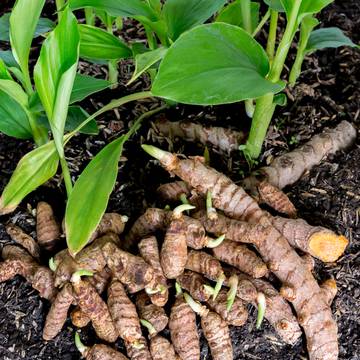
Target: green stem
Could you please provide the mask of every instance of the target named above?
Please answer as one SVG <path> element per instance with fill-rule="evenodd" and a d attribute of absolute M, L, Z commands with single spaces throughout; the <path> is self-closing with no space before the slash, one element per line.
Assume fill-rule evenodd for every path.
<path fill-rule="evenodd" d="M 258 25 L 252 33 L 252 37 L 255 37 L 260 31 L 266 23 L 268 20 L 270 16 L 271 11 L 269 8 L 268 10 L 265 14 L 261 20 Z"/>
<path fill-rule="evenodd" d="M 274 94 L 267 94 L 257 99 L 257 101 L 249 136 L 246 145 L 246 154 L 249 158 L 254 159 L 258 158 L 261 152 L 262 146 L 266 136 L 268 128 L 272 118 L 275 108 L 274 103 L 273 105 Z M 301 0 L 296 0 L 293 5 L 284 34 L 277 49 L 275 57 L 272 63 L 268 77 L 268 80 L 276 84 L 280 79 L 281 74 L 292 42 L 298 25 L 298 15 L 301 3 Z"/>
<path fill-rule="evenodd" d="M 58 21 L 60 21 L 61 17 L 61 11 L 65 5 L 65 0 L 55 0 L 57 12 L 58 14 Z"/>
<path fill-rule="evenodd" d="M 85 20 L 87 25 L 95 26 L 95 14 L 93 8 L 86 8 L 84 9 L 85 15 Z"/>
<path fill-rule="evenodd" d="M 266 299 L 264 294 L 260 292 L 257 297 L 257 302 L 258 312 L 256 324 L 256 328 L 258 329 L 260 328 L 265 315 L 266 309 Z"/>
<path fill-rule="evenodd" d="M 215 287 L 214 286 L 213 300 L 217 300 L 216 299 L 219 293 L 226 278 L 224 274 L 221 274 L 217 279 L 217 281 Z"/>
<path fill-rule="evenodd" d="M 268 37 L 266 50 L 270 63 L 273 61 L 275 51 L 276 37 L 277 33 L 278 17 L 278 12 L 273 10 L 270 10 L 270 24 Z"/>
<path fill-rule="evenodd" d="M 249 0 L 241 0 L 240 4 L 241 8 L 242 23 L 244 30 L 251 34 L 252 30 L 251 10 L 251 1 Z"/>
<path fill-rule="evenodd" d="M 60 163 L 62 170 L 63 175 L 66 189 L 68 199 L 70 197 L 73 187 L 73 186 L 69 169 L 67 162 L 65 158 L 66 157 L 60 157 Z"/>
<path fill-rule="evenodd" d="M 153 33 L 153 32 L 149 27 L 144 25 L 144 27 L 148 43 L 149 47 L 151 50 L 155 50 L 157 47 L 157 43 L 156 38 Z"/>
<path fill-rule="evenodd" d="M 110 60 L 108 63 L 109 76 L 108 79 L 111 84 L 112 84 L 111 89 L 115 89 L 117 86 L 119 73 L 118 71 L 118 67 L 117 60 Z"/>
<path fill-rule="evenodd" d="M 236 275 L 232 275 L 229 279 L 229 284 L 230 288 L 227 294 L 227 311 L 230 311 L 233 305 L 237 293 L 239 280 L 237 276 Z"/>
<path fill-rule="evenodd" d="M 75 345 L 78 351 L 83 355 L 87 352 L 89 348 L 82 343 L 80 337 L 78 333 L 76 331 L 75 336 Z"/>
<path fill-rule="evenodd" d="M 27 113 L 34 140 L 37 146 L 39 147 L 47 143 L 48 141 L 48 133 L 47 129 L 43 127 L 38 124 L 38 116 L 34 113 L 30 111 Z"/>

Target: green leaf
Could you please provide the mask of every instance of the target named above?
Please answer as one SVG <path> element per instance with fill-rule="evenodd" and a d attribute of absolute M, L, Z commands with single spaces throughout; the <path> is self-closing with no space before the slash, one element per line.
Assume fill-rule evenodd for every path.
<path fill-rule="evenodd" d="M 241 0 L 236 0 L 235 2 L 231 3 L 225 7 L 223 9 L 218 15 L 215 22 L 222 22 L 233 25 L 238 26 L 243 28 L 243 21 L 241 7 Z M 257 26 L 259 22 L 259 16 L 260 4 L 256 2 L 251 2 L 251 15 L 252 31 L 254 31 Z"/>
<path fill-rule="evenodd" d="M 174 41 L 185 31 L 195 26 L 203 23 L 221 8 L 225 5 L 226 0 L 167 0 L 164 5 L 162 15 L 166 22 L 168 27 L 168 36 Z"/>
<path fill-rule="evenodd" d="M 109 87 L 111 84 L 110 82 L 102 79 L 98 79 L 91 76 L 86 75 L 76 74 L 71 95 L 70 102 L 72 104 L 83 100 L 89 96 L 93 94 L 101 91 Z"/>
<path fill-rule="evenodd" d="M 22 107 L 27 108 L 28 104 L 28 97 L 27 95 L 19 84 L 12 80 L 8 80 L 4 79 L 6 80 L 0 80 L 0 90 L 4 91 L 5 92 L 20 104 Z"/>
<path fill-rule="evenodd" d="M 156 96 L 188 104 L 211 105 L 230 103 L 262 96 L 268 93 L 275 93 L 281 91 L 285 85 L 272 83 L 265 78 L 269 70 L 269 61 L 263 48 L 246 32 L 238 27 L 222 23 L 215 23 L 206 25 L 202 25 L 183 34 L 168 51 L 161 64 L 151 92 Z"/>
<path fill-rule="evenodd" d="M 287 99 L 288 101 L 286 94 L 282 93 L 278 93 L 280 94 L 276 94 L 274 97 L 273 103 L 276 105 L 283 107 L 287 105 Z"/>
<path fill-rule="evenodd" d="M 40 18 L 37 24 L 34 35 L 34 38 L 41 36 L 50 31 L 55 27 L 55 23 L 49 19 L 47 18 Z M 1 17 L 0 18 L 0 41 L 4 41 L 9 42 L 10 40 L 10 36 L 9 31 L 10 25 L 9 21 L 11 13 L 6 13 Z"/>
<path fill-rule="evenodd" d="M 74 10 L 79 8 L 90 7 L 101 10 L 106 11 L 110 15 L 117 17 L 117 16 L 128 17 L 132 17 L 140 15 L 147 17 L 151 20 L 156 20 L 157 18 L 156 12 L 147 4 L 139 0 L 74 0 L 70 0 L 69 2 L 70 8 Z"/>
<path fill-rule="evenodd" d="M 77 254 L 87 243 L 96 228 L 105 212 L 110 195 L 115 185 L 118 172 L 118 162 L 123 149 L 123 145 L 127 138 L 123 135 L 103 148 L 91 161 L 79 177 L 68 200 L 66 211 L 65 220 L 68 248 L 73 255 Z"/>
<path fill-rule="evenodd" d="M 335 0 L 301 0 L 301 3 L 300 8 L 298 14 L 298 23 L 300 23 L 305 15 L 316 14 L 318 13 L 324 8 L 333 2 Z M 295 3 L 299 1 L 300 0 L 281 0 L 281 2 L 284 8 L 287 15 L 288 18 Z"/>
<path fill-rule="evenodd" d="M 65 131 L 70 132 L 78 128 L 78 126 L 84 122 L 90 115 L 80 106 L 70 106 L 69 109 L 67 118 L 65 126 Z M 91 121 L 81 128 L 80 133 L 90 135 L 98 135 L 99 131 L 97 124 L 95 120 L 91 120 Z M 50 125 L 47 118 L 45 114 L 39 118 L 39 123 L 47 129 L 50 130 Z"/>
<path fill-rule="evenodd" d="M 339 28 L 333 27 L 328 28 L 324 28 L 312 31 L 310 35 L 306 49 L 306 52 L 310 52 L 326 48 L 336 48 L 341 46 L 345 46 L 356 47 L 357 45 L 353 43 L 351 39 L 349 39 Z"/>
<path fill-rule="evenodd" d="M 11 13 L 9 23 L 10 21 L 10 38 L 13 55 L 19 65 L 21 70 L 26 77 L 26 81 L 29 88 L 31 87 L 28 65 L 29 59 L 29 55 L 32 41 L 39 18 L 46 0 L 17 0 Z"/>
<path fill-rule="evenodd" d="M 8 67 L 18 67 L 18 65 L 14 57 L 13 56 L 12 52 L 9 50 L 5 50 L 7 51 L 0 50 L 0 57 Z"/>
<path fill-rule="evenodd" d="M 166 48 L 161 48 L 163 47 L 150 51 L 140 54 L 136 55 L 135 60 L 135 70 L 133 75 L 131 79 L 128 83 L 127 85 L 131 84 L 133 82 L 153 65 L 155 64 L 162 59 L 163 59 L 168 49 Z"/>
<path fill-rule="evenodd" d="M 111 34 L 104 30 L 93 26 L 80 24 L 79 26 L 80 38 L 80 57 L 104 60 L 118 60 L 123 58 L 127 58 L 131 56 L 131 51 L 119 38 L 112 34 Z"/>
<path fill-rule="evenodd" d="M 11 80 L 12 80 L 12 78 L 8 70 L 6 65 L 2 59 L 0 57 L 0 79 Z"/>
<path fill-rule="evenodd" d="M 21 105 L 5 92 L 0 89 L 0 132 L 1 132 L 9 136 L 21 139 L 32 139 L 32 131 L 29 123 L 27 114 L 24 110 Z"/>
<path fill-rule="evenodd" d="M 59 152 L 59 156 L 63 158 L 63 140 L 64 128 L 67 116 L 68 107 L 76 73 L 79 54 L 79 44 L 80 40 L 77 21 L 75 17 L 71 12 L 67 6 L 62 13 L 60 23 L 44 42 L 41 49 L 40 56 L 34 70 L 34 78 L 37 90 L 40 98 L 49 120 L 56 145 Z"/>
<path fill-rule="evenodd" d="M 270 8 L 275 11 L 279 12 L 283 12 L 285 11 L 283 6 L 281 0 L 264 0 L 264 1 L 269 7 Z"/>
<path fill-rule="evenodd" d="M 149 6 L 159 14 L 161 13 L 162 5 L 161 0 L 146 0 Z"/>
<path fill-rule="evenodd" d="M 57 170 L 59 161 L 54 142 L 49 142 L 49 143 L 38 148 L 30 152 L 23 157 L 18 164 L 9 182 L 5 188 L 0 198 L 0 214 L 2 215 L 14 211 L 21 201 L 31 192 L 54 176 Z"/>

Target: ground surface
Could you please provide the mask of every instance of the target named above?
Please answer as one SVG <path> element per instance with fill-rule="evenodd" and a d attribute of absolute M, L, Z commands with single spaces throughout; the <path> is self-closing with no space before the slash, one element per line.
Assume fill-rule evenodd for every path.
<path fill-rule="evenodd" d="M 339 326 L 340 360 L 360 360 L 360 219 L 360 145 L 359 139 L 357 144 L 348 151 L 329 158 L 320 166 L 314 169 L 288 190 L 299 211 L 299 215 L 313 224 L 321 224 L 346 235 L 351 241 L 345 254 L 337 264 L 317 265 L 318 279 L 325 279 L 331 274 L 337 279 L 339 294 L 334 301 L 333 310 Z M 359 73 L 360 53 L 353 49 L 324 50 L 308 57 L 304 65 L 305 70 L 296 88 L 289 92 L 290 101 L 287 107 L 278 111 L 268 136 L 262 162 L 270 161 L 273 156 L 286 151 L 305 141 L 326 126 L 334 126 L 343 119 L 351 121 L 359 128 L 360 122 Z M 0 359 L 9 360 L 25 359 L 29 360 L 42 359 L 64 360 L 79 359 L 79 355 L 73 345 L 73 329 L 69 322 L 55 341 L 47 343 L 41 339 L 43 325 L 49 304 L 38 297 L 36 292 L 19 277 L 0 286 Z M 139 150 L 139 143 L 155 138 L 148 125 L 144 125 L 139 134 L 128 143 L 122 160 L 117 184 L 109 206 L 110 210 L 125 214 L 133 219 L 156 200 L 154 190 L 160 182 L 166 182 L 169 176 Z M 306 359 L 303 340 L 293 347 L 283 345 L 266 323 L 260 332 L 254 329 L 254 314 L 243 328 L 231 329 L 236 359 L 288 359 Z M 74 178 L 82 170 L 89 160 L 103 145 L 119 135 L 138 114 L 158 104 L 152 102 L 144 102 L 108 114 L 100 120 L 101 134 L 97 137 L 76 137 L 67 152 Z M 167 115 L 172 119 L 193 118 L 206 122 L 237 127 L 248 127 L 241 104 L 215 108 L 181 107 L 168 111 Z M 63 214 L 64 203 L 63 188 L 57 189 L 61 178 L 56 178 L 27 198 L 11 218 L 30 232 L 34 231 L 34 220 L 30 212 L 39 199 L 44 199 L 54 205 L 59 216 Z M 337 1 L 319 16 L 326 26 L 340 26 L 357 44 L 359 41 L 360 5 L 357 0 Z M 0 191 L 4 187 L 21 156 L 31 149 L 32 143 L 22 142 L 0 135 Z M 227 172 L 235 180 L 240 180 L 242 172 L 247 172 L 246 164 L 237 154 L 228 159 L 212 153 L 211 158 L 215 167 Z M 110 99 L 122 96 L 126 90 L 133 92 L 147 85 L 140 80 L 132 89 L 125 90 L 123 85 L 113 92 L 107 91 L 83 104 L 92 112 Z M 168 147 L 188 155 L 202 154 L 202 148 L 180 142 L 170 143 L 165 139 L 160 139 L 163 147 Z M 82 71 L 104 76 L 104 69 L 83 63 L 81 67 Z M 9 242 L 3 226 L 10 217 L 3 217 L 0 221 L 0 241 L 2 245 Z M 131 65 L 122 64 L 121 74 L 124 84 L 131 74 Z M 92 331 L 85 329 L 83 338 L 93 344 L 94 338 Z M 207 343 L 202 340 L 202 359 L 209 359 Z M 128 36 L 134 31 L 129 25 L 123 36 Z M 6 10 L 6 2 L 0 7 L 0 13 Z M 34 58 L 37 52 L 34 48 Z"/>

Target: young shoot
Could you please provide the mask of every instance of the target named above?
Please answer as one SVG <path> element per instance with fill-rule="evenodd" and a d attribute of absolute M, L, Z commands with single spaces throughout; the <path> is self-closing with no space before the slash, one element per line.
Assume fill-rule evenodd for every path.
<path fill-rule="evenodd" d="M 260 292 L 257 297 L 258 312 L 257 316 L 256 327 L 258 330 L 261 326 L 262 322 L 263 321 L 266 309 L 266 299 L 264 294 Z"/>
<path fill-rule="evenodd" d="M 49 263 L 48 264 L 51 271 L 55 272 L 57 267 L 56 265 L 53 257 L 52 256 L 49 260 Z"/>
<path fill-rule="evenodd" d="M 207 293 L 211 296 L 213 296 L 215 292 L 215 289 L 209 285 L 203 285 L 204 288 Z"/>
<path fill-rule="evenodd" d="M 179 283 L 177 282 L 175 282 L 176 296 L 177 297 L 183 294 L 182 288 L 181 287 Z"/>
<path fill-rule="evenodd" d="M 167 290 L 165 286 L 160 284 L 158 284 L 155 289 L 152 289 L 147 287 L 146 286 L 145 291 L 149 296 L 157 294 L 164 294 L 166 291 Z"/>
<path fill-rule="evenodd" d="M 219 246 L 225 239 L 225 234 L 222 235 L 215 239 L 209 239 L 206 246 L 208 248 L 215 248 Z"/>
<path fill-rule="evenodd" d="M 202 317 L 207 315 L 209 311 L 206 306 L 201 305 L 201 304 L 193 299 L 189 294 L 185 292 L 184 294 L 184 298 L 187 303 L 195 313 Z"/>
<path fill-rule="evenodd" d="M 72 275 L 71 280 L 72 283 L 76 283 L 80 281 L 82 276 L 92 276 L 94 275 L 93 272 L 86 270 L 78 270 Z"/>
<path fill-rule="evenodd" d="M 221 274 L 218 278 L 216 284 L 214 288 L 213 296 L 213 300 L 217 300 L 216 299 L 222 287 L 225 280 L 226 279 L 225 274 Z"/>
<path fill-rule="evenodd" d="M 205 165 L 209 165 L 210 163 L 210 155 L 209 150 L 207 146 L 205 146 L 203 155 L 204 159 L 204 161 Z"/>
<path fill-rule="evenodd" d="M 207 217 L 211 220 L 216 220 L 217 218 L 217 213 L 215 208 L 213 207 L 212 202 L 212 195 L 210 189 L 207 193 L 206 199 L 206 203 Z"/>
<path fill-rule="evenodd" d="M 180 195 L 180 200 L 182 203 L 183 204 L 190 204 L 187 198 L 185 193 L 184 193 Z"/>
<path fill-rule="evenodd" d="M 150 336 L 152 336 L 156 335 L 157 332 L 154 326 L 148 321 L 144 319 L 140 319 L 141 326 L 142 324 L 148 331 Z"/>
<path fill-rule="evenodd" d="M 183 213 L 183 212 L 195 209 L 195 206 L 188 204 L 183 204 L 177 207 L 173 210 L 173 218 L 176 219 L 180 219 L 182 217 Z"/>
<path fill-rule="evenodd" d="M 76 332 L 74 337 L 75 341 L 75 345 L 77 349 L 82 355 L 82 356 L 86 356 L 87 350 L 88 352 L 89 347 L 85 346 L 82 342 L 80 338 L 80 336 L 78 332 Z"/>
<path fill-rule="evenodd" d="M 237 276 L 236 275 L 232 275 L 229 279 L 229 284 L 230 288 L 227 294 L 227 311 L 230 311 L 234 303 L 237 292 L 239 280 Z"/>

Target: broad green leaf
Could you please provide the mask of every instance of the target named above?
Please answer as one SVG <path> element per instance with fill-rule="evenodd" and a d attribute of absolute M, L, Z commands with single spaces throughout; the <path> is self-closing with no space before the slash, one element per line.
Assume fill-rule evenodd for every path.
<path fill-rule="evenodd" d="M 118 162 L 123 149 L 123 145 L 127 138 L 125 134 L 106 146 L 94 157 L 81 174 L 75 184 L 67 203 L 65 219 L 65 223 L 68 247 L 71 253 L 75 255 L 85 246 L 98 225 L 106 209 L 109 198 L 115 184 L 118 172 Z"/>
<path fill-rule="evenodd" d="M 76 75 L 71 95 L 70 102 L 72 104 L 83 100 L 89 96 L 93 94 L 101 91 L 109 87 L 111 84 L 110 82 L 102 79 L 98 79 L 91 76 L 86 75 L 76 74 Z"/>
<path fill-rule="evenodd" d="M 69 2 L 70 8 L 74 10 L 79 8 L 90 7 L 101 10 L 106 11 L 110 15 L 117 17 L 117 16 L 128 17 L 133 17 L 139 15 L 147 17 L 150 19 L 155 21 L 157 18 L 156 12 L 147 4 L 139 0 L 70 0 Z"/>
<path fill-rule="evenodd" d="M 300 10 L 299 8 L 298 17 L 298 23 L 300 23 L 305 15 L 316 14 L 322 10 L 324 8 L 333 2 L 335 0 L 301 0 Z M 289 17 L 294 5 L 295 4 L 300 1 L 300 0 L 281 0 L 281 2 L 284 8 L 287 15 L 287 17 Z"/>
<path fill-rule="evenodd" d="M 8 67 L 17 67 L 18 65 L 14 57 L 13 56 L 12 52 L 9 50 L 5 50 L 7 51 L 0 50 L 0 57 Z"/>
<path fill-rule="evenodd" d="M 159 14 L 161 13 L 162 5 L 161 0 L 146 0 L 146 1 L 150 7 L 154 10 Z"/>
<path fill-rule="evenodd" d="M 349 39 L 339 28 L 333 27 L 328 28 L 324 28 L 312 31 L 310 35 L 306 49 L 306 52 L 310 52 L 321 49 L 328 48 L 334 48 L 344 46 L 356 47 L 357 45 L 353 43 L 351 39 Z"/>
<path fill-rule="evenodd" d="M 2 59 L 0 57 L 0 79 L 8 80 L 12 80 L 12 78 L 8 70 L 6 65 Z"/>
<path fill-rule="evenodd" d="M 6 214 L 14 211 L 21 201 L 31 192 L 54 176 L 57 170 L 59 161 L 54 142 L 49 142 L 49 143 L 38 148 L 30 152 L 23 157 L 18 164 L 9 182 L 5 188 L 0 198 L 0 215 Z"/>
<path fill-rule="evenodd" d="M 26 108 L 28 105 L 28 97 L 27 95 L 19 84 L 12 80 L 8 80 L 4 79 L 6 80 L 0 80 L 0 90 L 4 91 L 5 92 L 15 100 L 23 107 Z"/>
<path fill-rule="evenodd" d="M 63 140 L 64 128 L 67 116 L 68 107 L 76 73 L 79 54 L 79 44 L 80 40 L 77 21 L 75 17 L 71 12 L 67 6 L 62 13 L 60 23 L 44 42 L 41 49 L 40 56 L 34 70 L 34 78 L 37 90 L 42 103 L 49 120 L 56 145 L 58 149 L 61 158 L 63 155 Z"/>
<path fill-rule="evenodd" d="M 276 93 L 282 90 L 285 85 L 272 83 L 265 78 L 269 70 L 269 61 L 263 48 L 249 34 L 239 27 L 222 23 L 215 23 L 199 26 L 183 34 L 168 51 L 160 65 L 159 70 L 151 92 L 156 96 L 188 104 L 211 105 L 231 103 L 247 99 L 256 98 L 269 93 Z"/>
<path fill-rule="evenodd" d="M 235 2 L 231 3 L 225 7 L 223 9 L 218 15 L 215 22 L 222 22 L 241 27 L 243 27 L 242 15 L 241 6 L 240 4 L 241 0 L 236 0 Z M 259 20 L 259 16 L 260 4 L 256 2 L 251 2 L 251 14 L 252 32 L 257 27 Z"/>
<path fill-rule="evenodd" d="M 84 122 L 90 115 L 80 106 L 70 106 L 69 109 L 67 119 L 65 125 L 65 131 L 70 132 L 78 128 L 78 126 Z M 80 133 L 90 135 L 98 135 L 99 131 L 97 124 L 95 120 L 91 120 L 91 121 L 81 128 Z M 47 118 L 45 114 L 39 118 L 39 123 L 47 129 L 50 130 L 50 125 Z"/>
<path fill-rule="evenodd" d="M 21 139 L 32 139 L 32 131 L 29 123 L 27 114 L 20 104 L 13 99 L 12 97 L 2 90 L 0 90 L 0 132 L 1 132 L 9 136 Z"/>
<path fill-rule="evenodd" d="M 40 18 L 37 24 L 34 35 L 34 38 L 41 36 L 52 30 L 55 26 L 55 23 L 51 20 L 47 18 Z M 9 24 L 10 13 L 6 13 L 1 17 L 0 18 L 0 41 L 6 41 L 6 42 L 10 41 L 10 33 L 9 35 L 10 22 Z"/>
<path fill-rule="evenodd" d="M 128 85 L 134 81 L 152 66 L 162 59 L 165 55 L 168 49 L 162 47 L 151 51 L 136 55 L 135 60 L 135 70 L 133 75 L 131 79 L 128 83 Z"/>
<path fill-rule="evenodd" d="M 46 0 L 17 0 L 11 13 L 10 18 L 10 38 L 12 50 L 14 56 L 22 71 L 26 77 L 29 87 L 31 86 L 28 67 L 30 49 L 32 41 L 39 18 Z"/>
<path fill-rule="evenodd" d="M 226 0 L 167 0 L 164 5 L 162 13 L 168 27 L 168 36 L 174 41 L 185 31 L 195 26 L 203 23 L 224 6 Z"/>
<path fill-rule="evenodd" d="M 131 51 L 117 36 L 113 35 L 102 29 L 93 26 L 80 24 L 79 26 L 80 40 L 80 57 L 104 60 L 117 60 L 131 56 Z"/>
<path fill-rule="evenodd" d="M 270 8 L 278 12 L 284 12 L 284 8 L 282 4 L 281 0 L 264 0 L 264 1 L 269 7 Z"/>

